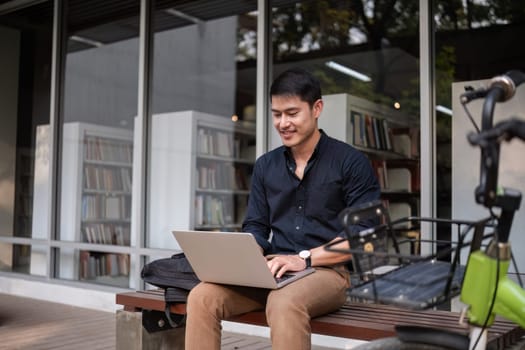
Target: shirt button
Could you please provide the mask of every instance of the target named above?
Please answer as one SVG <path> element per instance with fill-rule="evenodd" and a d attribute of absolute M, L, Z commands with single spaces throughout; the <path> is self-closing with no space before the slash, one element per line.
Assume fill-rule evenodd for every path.
<path fill-rule="evenodd" d="M 299 230 L 300 228 L 300 226 L 296 226 L 296 230 Z"/>
<path fill-rule="evenodd" d="M 302 206 L 301 205 L 297 208 L 300 210 L 302 210 Z"/>

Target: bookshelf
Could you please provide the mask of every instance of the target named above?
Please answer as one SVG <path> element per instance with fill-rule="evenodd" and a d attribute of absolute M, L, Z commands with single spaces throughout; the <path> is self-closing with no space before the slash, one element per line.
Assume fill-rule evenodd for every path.
<path fill-rule="evenodd" d="M 319 119 L 319 127 L 326 131 L 328 135 L 346 142 L 367 155 L 375 171 L 382 190 L 382 199 L 388 206 L 393 219 L 419 214 L 420 179 L 419 154 L 419 132 L 418 121 L 411 117 L 403 114 L 397 110 L 373 103 L 367 100 L 347 94 L 323 95 L 324 107 L 322 115 Z"/>
<path fill-rule="evenodd" d="M 132 134 L 130 130 L 77 122 L 64 124 L 63 129 L 61 193 L 60 237 L 61 241 L 71 241 L 96 245 L 109 245 L 130 246 L 130 232 L 133 144 Z M 90 282 L 125 287 L 129 286 L 129 254 L 123 254 L 100 252 L 94 249 L 74 249 L 64 248 L 60 250 L 60 277 L 90 281 Z"/>
<path fill-rule="evenodd" d="M 148 222 L 149 246 L 153 248 L 158 247 L 180 249 L 170 231 L 177 229 L 236 231 L 240 229 L 247 203 L 251 176 L 255 159 L 255 124 L 247 122 L 233 122 L 230 118 L 196 111 L 181 111 L 153 115 L 151 133 L 151 153 L 149 191 L 153 195 L 149 202 L 150 217 L 155 219 Z M 135 127 L 136 137 L 139 137 L 139 128 Z"/>

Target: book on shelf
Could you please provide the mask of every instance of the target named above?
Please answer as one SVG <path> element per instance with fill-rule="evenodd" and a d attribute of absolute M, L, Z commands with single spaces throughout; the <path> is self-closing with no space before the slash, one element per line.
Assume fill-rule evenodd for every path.
<path fill-rule="evenodd" d="M 401 154 L 408 158 L 417 159 L 419 158 L 419 154 L 420 132 L 419 128 L 415 127 L 408 128 L 404 127 L 402 128 L 391 128 L 393 150 L 397 153 Z"/>
<path fill-rule="evenodd" d="M 383 135 L 385 142 L 386 148 L 387 150 L 391 150 L 393 149 L 392 142 L 392 133 L 391 129 L 388 125 L 388 122 L 384 119 L 382 120 L 383 128 Z"/>
<path fill-rule="evenodd" d="M 129 269 L 130 259 L 128 254 L 117 254 L 118 271 L 120 276 L 121 275 L 128 276 L 129 274 Z"/>
<path fill-rule="evenodd" d="M 351 110 L 350 115 L 350 125 L 352 125 L 352 130 L 353 132 L 348 135 L 346 139 L 351 140 L 352 144 L 359 146 L 365 147 L 366 146 L 365 142 L 363 138 L 364 133 L 361 124 L 361 114 Z"/>
<path fill-rule="evenodd" d="M 372 148 L 376 148 L 376 144 L 375 139 L 373 132 L 372 119 L 369 115 L 365 115 L 365 128 L 366 142 L 368 147 Z"/>
<path fill-rule="evenodd" d="M 402 202 L 393 202 L 389 201 L 388 206 L 388 208 L 390 215 L 391 220 L 398 220 L 398 219 L 410 217 L 412 215 L 411 210 L 410 204 Z M 410 223 L 406 223 L 407 227 Z"/>
<path fill-rule="evenodd" d="M 420 129 L 418 128 L 410 128 L 409 133 L 411 141 L 411 154 L 412 158 L 419 158 L 420 152 L 419 153 L 420 137 Z"/>
<path fill-rule="evenodd" d="M 389 184 L 386 188 L 393 191 L 404 191 L 408 192 L 412 191 L 412 176 L 411 171 L 407 168 L 387 168 L 386 172 L 389 180 Z"/>
<path fill-rule="evenodd" d="M 105 216 L 103 217 L 110 219 L 119 219 L 125 216 L 121 212 L 121 198 L 119 197 L 111 197 L 111 196 L 106 198 L 105 205 Z"/>
<path fill-rule="evenodd" d="M 381 189 L 389 191 L 410 192 L 415 191 L 419 191 L 420 186 L 419 169 L 419 163 L 402 160 L 372 159 L 370 159 L 370 163 L 379 182 Z"/>
<path fill-rule="evenodd" d="M 380 135 L 379 124 L 379 120 L 375 118 L 371 118 L 371 121 L 373 133 L 373 139 L 375 140 L 376 148 L 379 149 L 385 149 L 382 143 L 382 135 Z"/>
<path fill-rule="evenodd" d="M 374 159 L 370 160 L 371 164 L 378 181 L 381 188 L 381 189 L 385 189 L 389 188 L 389 181 L 386 161 L 381 159 Z"/>
<path fill-rule="evenodd" d="M 213 150 L 216 150 L 216 155 L 226 157 L 233 157 L 233 150 L 232 139 L 231 134 L 223 132 L 216 132 L 215 136 L 215 140 L 216 148 Z"/>
<path fill-rule="evenodd" d="M 250 179 L 251 181 L 251 176 L 249 176 L 247 168 L 242 166 L 240 166 L 235 169 L 235 179 L 236 188 L 240 190 L 249 190 L 251 184 Z"/>
<path fill-rule="evenodd" d="M 210 150 L 209 143 L 209 139 L 208 135 L 207 130 L 203 128 L 199 128 L 197 132 L 198 135 L 197 140 L 197 153 L 200 154 L 209 154 L 209 148 Z"/>
<path fill-rule="evenodd" d="M 202 195 L 195 195 L 194 215 L 195 215 L 194 222 L 195 226 L 202 226 L 204 223 L 204 196 Z"/>
<path fill-rule="evenodd" d="M 108 254 L 107 258 L 106 259 L 106 273 L 111 276 L 118 276 L 120 273 L 119 265 L 118 256 L 117 254 Z M 121 273 L 124 274 L 126 273 Z"/>

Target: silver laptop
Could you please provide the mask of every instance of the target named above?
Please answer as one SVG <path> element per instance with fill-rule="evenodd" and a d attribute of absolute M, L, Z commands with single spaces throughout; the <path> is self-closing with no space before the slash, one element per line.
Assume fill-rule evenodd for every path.
<path fill-rule="evenodd" d="M 263 255 L 260 248 L 252 234 L 248 233 L 234 232 L 199 231 L 173 231 L 174 236 L 182 249 L 198 278 L 202 281 L 217 283 L 275 289 L 280 288 L 315 271 L 312 267 L 302 271 L 286 273 L 282 278 L 276 279 L 272 274 L 266 263 L 266 259 Z"/>

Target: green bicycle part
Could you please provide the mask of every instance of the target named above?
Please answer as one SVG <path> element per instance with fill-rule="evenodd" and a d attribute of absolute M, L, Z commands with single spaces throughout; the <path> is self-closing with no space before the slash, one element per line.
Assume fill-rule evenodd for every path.
<path fill-rule="evenodd" d="M 481 251 L 476 251 L 470 255 L 464 278 L 461 294 L 461 301 L 469 306 L 468 315 L 469 319 L 469 323 L 479 326 L 483 326 L 488 316 L 489 318 L 488 326 L 492 325 L 495 315 L 499 315 L 518 324 L 525 329 L 525 290 L 515 282 L 508 278 L 507 273 L 510 261 L 508 260 L 500 260 L 499 265 L 499 278 L 496 282 L 498 264 L 497 260 L 488 256 Z M 489 315 L 494 293 L 497 285 L 497 290 L 492 313 Z"/>

